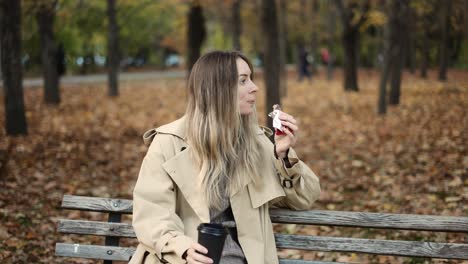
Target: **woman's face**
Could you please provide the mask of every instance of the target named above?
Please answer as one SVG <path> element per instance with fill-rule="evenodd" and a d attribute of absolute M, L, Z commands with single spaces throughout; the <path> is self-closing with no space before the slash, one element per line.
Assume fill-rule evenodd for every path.
<path fill-rule="evenodd" d="M 239 107 L 241 115 L 248 115 L 254 112 L 256 100 L 256 92 L 258 91 L 258 87 L 255 85 L 251 79 L 251 71 L 248 65 L 243 59 L 239 58 L 236 60 L 238 75 L 238 89 Z"/>

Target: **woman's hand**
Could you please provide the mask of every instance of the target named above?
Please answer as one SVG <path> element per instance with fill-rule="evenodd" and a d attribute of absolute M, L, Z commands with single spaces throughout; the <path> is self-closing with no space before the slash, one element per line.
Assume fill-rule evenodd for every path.
<path fill-rule="evenodd" d="M 296 121 L 293 116 L 290 115 L 279 110 L 279 118 L 283 127 L 283 132 L 286 134 L 280 135 L 275 134 L 275 138 L 274 136 L 276 147 L 276 152 L 279 158 L 285 158 L 288 149 L 294 146 L 297 140 L 297 136 L 299 129 Z"/>
<path fill-rule="evenodd" d="M 198 243 L 193 243 L 189 249 L 187 250 L 187 254 L 186 259 L 188 264 L 209 264 L 213 263 L 213 260 L 199 253 L 207 254 L 208 250 L 205 247 Z"/>

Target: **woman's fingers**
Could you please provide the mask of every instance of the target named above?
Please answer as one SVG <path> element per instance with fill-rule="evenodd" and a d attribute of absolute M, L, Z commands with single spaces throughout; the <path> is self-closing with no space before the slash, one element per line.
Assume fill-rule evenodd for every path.
<path fill-rule="evenodd" d="M 290 139 L 290 146 L 293 147 L 294 147 L 294 146 L 296 142 L 296 137 L 290 130 L 286 129 L 284 131 L 286 134 Z"/>
<path fill-rule="evenodd" d="M 198 243 L 193 243 L 191 246 L 193 249 L 201 253 L 206 254 L 208 253 L 208 251 L 205 247 Z"/>
<path fill-rule="evenodd" d="M 186 259 L 188 264 L 209 264 L 213 263 L 213 260 L 204 255 L 202 255 L 207 253 L 207 249 L 201 245 L 197 243 L 193 243 L 191 248 L 187 251 L 187 257 Z"/>
<path fill-rule="evenodd" d="M 282 121 L 281 124 L 286 127 L 290 129 L 294 132 L 298 131 L 298 126 L 288 121 Z"/>
<path fill-rule="evenodd" d="M 279 119 L 283 121 L 287 121 L 291 123 L 296 125 L 297 123 L 297 122 L 294 117 L 284 112 L 282 112 L 280 111 L 279 115 Z"/>
<path fill-rule="evenodd" d="M 187 255 L 187 257 L 186 259 L 188 264 L 209 264 L 213 263 L 213 260 L 201 254 L 196 252 L 192 249 L 190 249 Z"/>

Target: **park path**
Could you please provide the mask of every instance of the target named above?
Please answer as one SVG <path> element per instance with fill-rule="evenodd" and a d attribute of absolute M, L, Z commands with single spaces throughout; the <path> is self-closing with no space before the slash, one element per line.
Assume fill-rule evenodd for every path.
<path fill-rule="evenodd" d="M 147 80 L 163 78 L 183 78 L 187 75 L 185 70 L 172 70 L 170 71 L 161 71 L 139 72 L 121 72 L 119 75 L 119 80 L 124 81 Z M 98 83 L 107 82 L 107 73 L 99 73 L 101 74 L 77 75 L 73 75 L 65 76 L 60 79 L 60 83 L 65 85 L 70 84 L 81 84 Z M 43 85 L 43 78 L 29 78 L 23 80 L 23 87 L 37 87 Z M 2 82 L 0 82 L 0 86 L 2 86 Z"/>
<path fill-rule="evenodd" d="M 148 80 L 165 78 L 185 78 L 187 73 L 186 70 L 170 70 L 166 71 L 156 71 L 134 72 L 119 72 L 119 81 L 127 81 Z M 77 75 L 68 75 L 64 76 L 60 79 L 60 83 L 65 85 L 70 84 L 80 84 L 103 83 L 108 81 L 107 73 L 97 73 L 99 74 Z M 23 87 L 36 87 L 43 86 L 43 78 L 27 78 L 23 80 Z M 289 72 L 294 70 L 295 65 L 287 65 L 287 71 Z M 255 70 L 256 73 L 260 73 L 264 70 L 258 66 Z M 0 87 L 3 87 L 3 83 L 0 75 Z"/>

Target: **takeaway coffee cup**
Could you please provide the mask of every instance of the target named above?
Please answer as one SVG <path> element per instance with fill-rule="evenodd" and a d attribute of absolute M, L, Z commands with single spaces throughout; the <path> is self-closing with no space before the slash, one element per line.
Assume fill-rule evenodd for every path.
<path fill-rule="evenodd" d="M 226 229 L 220 224 L 206 223 L 202 223 L 197 227 L 198 233 L 198 243 L 202 245 L 207 248 L 208 252 L 206 256 L 212 259 L 214 264 L 219 264 L 225 240 L 227 233 Z"/>

